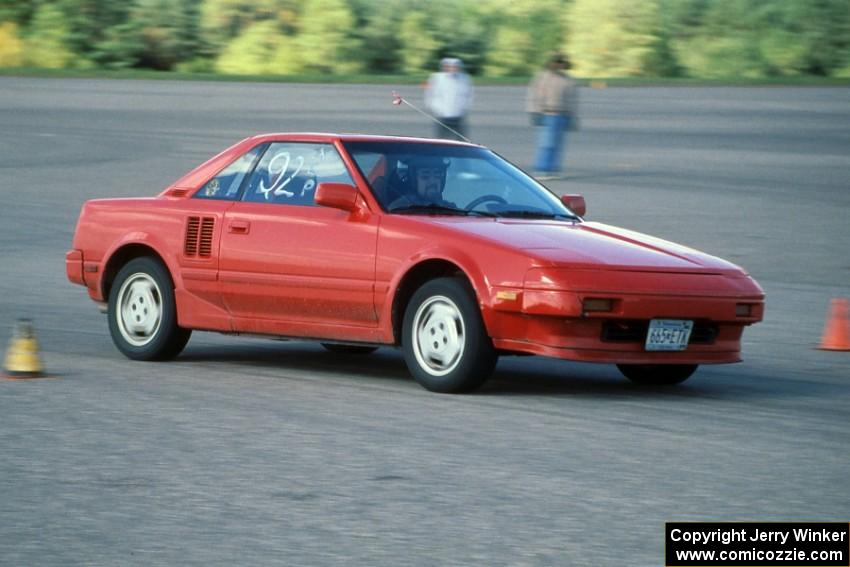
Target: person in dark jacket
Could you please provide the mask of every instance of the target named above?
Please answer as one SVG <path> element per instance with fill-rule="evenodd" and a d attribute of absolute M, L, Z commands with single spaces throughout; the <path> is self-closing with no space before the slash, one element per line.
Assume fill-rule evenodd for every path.
<path fill-rule="evenodd" d="M 566 72 L 571 66 L 568 58 L 559 52 L 550 57 L 545 69 L 536 74 L 527 90 L 526 109 L 530 114 L 532 121 L 537 127 L 537 147 L 534 168 L 536 178 L 541 180 L 556 179 L 560 176 L 562 155 L 567 131 L 577 129 L 578 122 L 577 115 L 578 100 L 577 95 L 577 84 Z"/>

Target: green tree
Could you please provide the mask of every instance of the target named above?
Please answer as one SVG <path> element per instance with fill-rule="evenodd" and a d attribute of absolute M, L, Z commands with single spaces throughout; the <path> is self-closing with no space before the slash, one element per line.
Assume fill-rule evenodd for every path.
<path fill-rule="evenodd" d="M 566 52 L 572 57 L 577 74 L 591 76 L 635 76 L 655 74 L 666 49 L 661 17 L 659 0 L 576 0 L 567 12 L 567 29 Z"/>
<path fill-rule="evenodd" d="M 216 54 L 235 38 L 245 33 L 248 28 L 259 22 L 272 22 L 275 26 L 276 33 L 291 35 L 295 33 L 300 4 L 299 0 L 200 0 L 200 25 L 203 44 L 211 54 Z"/>
<path fill-rule="evenodd" d="M 487 50 L 484 70 L 487 75 L 499 76 L 512 75 L 528 75 L 541 67 L 550 53 L 558 49 L 563 40 L 563 16 L 565 9 L 564 0 L 492 0 L 482 6 L 490 21 L 483 24 L 495 29 L 495 33 L 487 33 L 493 39 Z"/>
<path fill-rule="evenodd" d="M 490 20 L 485 4 L 476 2 L 456 2 L 452 0 L 432 0 L 425 5 L 428 15 L 429 25 L 439 46 L 429 66 L 431 70 L 436 70 L 439 57 L 452 56 L 461 58 L 467 71 L 476 75 L 483 69 L 486 58 L 486 53 L 491 31 Z"/>
<path fill-rule="evenodd" d="M 310 71 L 322 73 L 348 73 L 360 71 L 362 67 L 362 61 L 358 60 L 359 43 L 351 33 L 354 22 L 354 15 L 344 0 L 306 0 L 298 21 L 298 31 L 296 42 L 300 49 L 300 56 L 305 68 Z"/>
<path fill-rule="evenodd" d="M 401 45 L 400 51 L 403 71 L 407 73 L 419 73 L 431 68 L 433 59 L 440 45 L 428 27 L 428 15 L 420 11 L 409 11 L 401 21 L 399 34 Z"/>
<path fill-rule="evenodd" d="M 265 21 L 253 24 L 224 48 L 216 61 L 215 70 L 228 74 L 270 74 L 285 75 L 299 73 L 302 69 L 302 63 L 293 38 L 280 33 L 276 21 Z"/>
<path fill-rule="evenodd" d="M 690 7 L 685 25 L 679 26 L 673 41 L 673 47 L 678 59 L 688 75 L 712 78 L 737 77 L 757 78 L 765 76 L 767 67 L 759 45 L 760 11 L 752 0 L 716 0 L 712 2 L 694 2 Z"/>
<path fill-rule="evenodd" d="M 529 74 L 534 66 L 532 63 L 534 42 L 529 31 L 510 26 L 501 26 L 498 30 L 487 55 L 487 62 L 484 67 L 484 74 L 490 76 L 513 76 Z"/>
<path fill-rule="evenodd" d="M 68 39 L 69 48 L 79 56 L 74 62 L 74 66 L 81 67 L 93 65 L 109 68 L 118 68 L 134 66 L 138 61 L 138 53 L 141 48 L 137 27 L 130 22 L 129 16 L 131 4 L 123 2 L 115 2 L 111 0 L 56 0 L 55 4 L 62 12 L 69 30 Z"/>
<path fill-rule="evenodd" d="M 756 77 L 810 75 L 850 75 L 850 0 L 128 0 L 0 0 L 3 61 L 54 67 L 143 67 L 161 69 L 221 69 L 227 72 L 346 73 L 359 71 L 423 73 L 436 70 L 440 57 L 460 56 L 469 72 L 498 76 L 527 75 L 540 67 L 549 53 L 559 47 L 571 55 L 578 74 L 611 76 L 684 74 L 703 77 Z"/>
<path fill-rule="evenodd" d="M 200 45 L 199 32 L 200 17 L 198 2 L 194 0 L 137 0 L 130 14 L 130 18 L 137 30 L 138 38 L 141 45 L 138 54 L 138 66 L 164 70 L 173 69 L 179 62 L 189 60 L 198 55 Z"/>
<path fill-rule="evenodd" d="M 351 0 L 350 4 L 355 18 L 352 34 L 358 40 L 359 52 L 356 57 L 362 61 L 364 69 L 369 72 L 384 73 L 398 72 L 402 68 L 401 43 L 399 32 L 402 18 L 409 4 L 408 0 Z"/>
<path fill-rule="evenodd" d="M 304 66 L 294 39 L 299 13 L 299 0 L 202 0 L 200 11 L 201 45 L 199 53 L 215 60 L 214 69 L 222 73 L 249 74 L 292 74 L 300 72 Z"/>
<path fill-rule="evenodd" d="M 41 5 L 34 14 L 28 28 L 25 43 L 25 57 L 27 64 L 35 67 L 52 68 L 63 68 L 71 64 L 75 56 L 68 46 L 70 31 L 65 21 L 65 16 L 57 5 L 45 3 Z"/>
<path fill-rule="evenodd" d="M 0 67 L 17 67 L 23 64 L 23 59 L 24 43 L 19 36 L 18 25 L 14 22 L 10 21 L 0 22 Z"/>
<path fill-rule="evenodd" d="M 751 77 L 836 74 L 850 60 L 850 4 L 844 0 L 717 0 L 710 2 L 703 0 L 667 0 L 674 9 L 673 46 L 682 64 L 690 75 L 706 77 Z"/>
<path fill-rule="evenodd" d="M 790 75 L 802 74 L 823 75 L 832 74 L 844 64 L 850 51 L 850 2 L 834 0 L 786 0 L 782 2 L 774 2 L 761 6 L 759 29 L 762 33 L 759 38 L 760 49 L 771 74 Z"/>
<path fill-rule="evenodd" d="M 0 24 L 7 22 L 14 22 L 20 28 L 28 25 L 30 19 L 38 6 L 35 2 L 31 1 L 11 0 L 0 0 Z"/>

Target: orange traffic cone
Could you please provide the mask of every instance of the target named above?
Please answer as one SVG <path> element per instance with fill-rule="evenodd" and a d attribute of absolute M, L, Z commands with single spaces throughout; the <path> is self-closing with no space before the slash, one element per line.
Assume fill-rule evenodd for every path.
<path fill-rule="evenodd" d="M 32 322 L 22 318 L 17 323 L 5 357 L 3 369 L 4 377 L 12 379 L 23 379 L 44 377 L 43 367 L 38 354 L 38 344 Z"/>
<path fill-rule="evenodd" d="M 832 300 L 823 335 L 819 348 L 826 350 L 850 351 L 850 316 L 848 316 L 848 299 L 838 298 Z"/>

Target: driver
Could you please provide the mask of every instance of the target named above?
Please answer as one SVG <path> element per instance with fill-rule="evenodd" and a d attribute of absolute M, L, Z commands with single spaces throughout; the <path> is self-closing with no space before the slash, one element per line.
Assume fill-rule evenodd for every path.
<path fill-rule="evenodd" d="M 390 209 L 411 206 L 423 206 L 434 205 L 457 208 L 455 204 L 443 199 L 443 192 L 445 187 L 447 172 L 449 165 L 446 159 L 435 156 L 416 156 L 408 162 L 409 178 L 413 187 L 390 204 Z"/>

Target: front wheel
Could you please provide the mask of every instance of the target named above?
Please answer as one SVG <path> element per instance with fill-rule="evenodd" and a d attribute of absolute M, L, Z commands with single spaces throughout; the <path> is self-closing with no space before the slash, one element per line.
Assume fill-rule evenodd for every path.
<path fill-rule="evenodd" d="M 442 393 L 458 393 L 471 391 L 482 385 L 491 375 L 497 361 L 497 354 L 485 329 L 473 292 L 465 281 L 458 278 L 439 278 L 426 283 L 414 293 L 405 311 L 403 323 L 402 344 L 405 361 L 413 377 L 427 390 Z"/>
<path fill-rule="evenodd" d="M 646 385 L 671 385 L 681 383 L 690 377 L 697 369 L 699 365 L 673 364 L 668 365 L 662 364 L 618 364 L 617 367 L 624 376 L 635 383 Z"/>
<path fill-rule="evenodd" d="M 189 339 L 191 330 L 178 327 L 173 285 L 170 275 L 162 263 L 152 257 L 141 257 L 130 261 L 118 272 L 109 294 L 108 315 L 110 333 L 117 348 L 127 357 L 136 360 L 163 360 L 175 357 L 182 351 Z"/>

